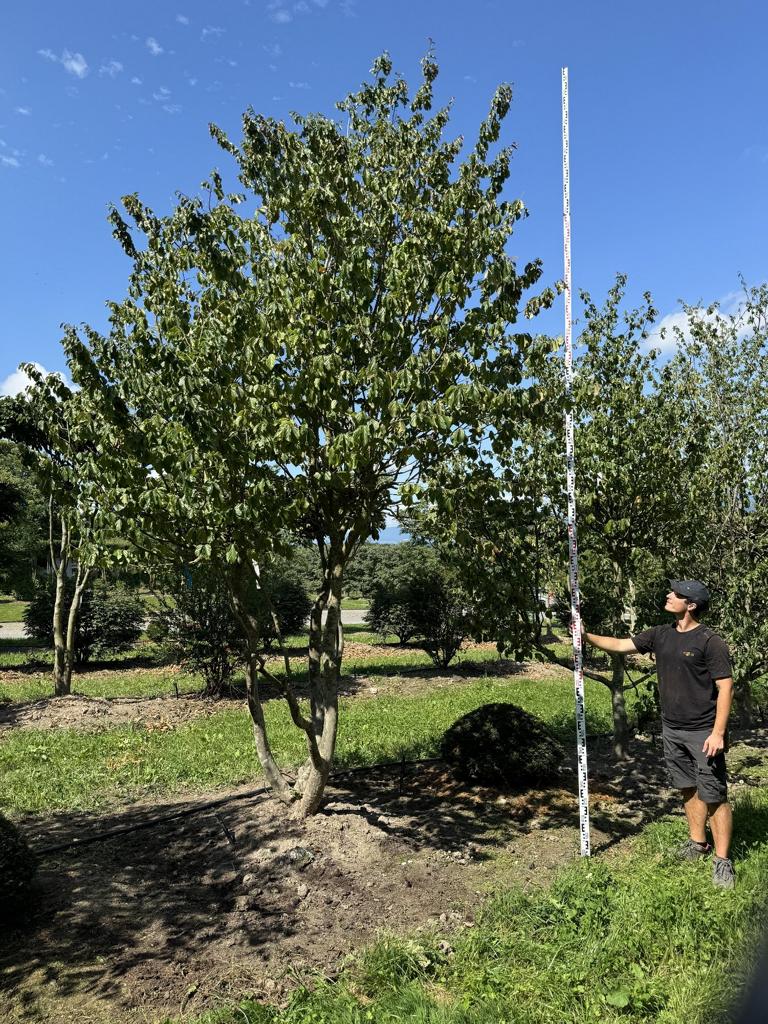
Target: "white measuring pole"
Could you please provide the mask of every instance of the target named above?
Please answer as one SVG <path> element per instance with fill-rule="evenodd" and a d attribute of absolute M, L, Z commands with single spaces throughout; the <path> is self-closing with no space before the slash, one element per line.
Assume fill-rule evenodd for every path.
<path fill-rule="evenodd" d="M 565 391 L 567 406 L 565 418 L 567 480 L 567 521 L 569 548 L 569 565 L 576 716 L 579 809 L 582 856 L 590 856 L 590 836 L 583 659 L 576 521 L 574 425 L 572 407 L 573 374 L 570 212 L 568 96 L 568 68 L 562 68 L 563 187 L 563 219 L 565 306 Z"/>

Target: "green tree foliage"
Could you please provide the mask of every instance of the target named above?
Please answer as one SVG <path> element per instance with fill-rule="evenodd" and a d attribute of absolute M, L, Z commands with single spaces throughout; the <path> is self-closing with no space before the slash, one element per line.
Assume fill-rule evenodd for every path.
<path fill-rule="evenodd" d="M 671 372 L 659 368 L 656 353 L 644 349 L 655 314 L 649 294 L 638 309 L 623 309 L 626 279 L 620 274 L 601 307 L 584 291 L 585 318 L 574 356 L 574 404 L 578 506 L 577 513 L 583 612 L 590 631 L 623 635 L 658 620 L 658 594 L 675 549 L 675 530 L 680 518 L 681 491 L 700 463 L 701 444 L 694 429 L 683 428 L 671 386 Z M 439 501 L 422 516 L 421 530 L 436 540 L 461 577 L 488 629 L 503 650 L 516 656 L 551 656 L 542 636 L 542 595 L 554 591 L 569 608 L 565 475 L 564 386 L 561 351 L 555 342 L 548 342 L 549 357 L 533 366 L 529 402 L 544 404 L 548 415 L 529 418 L 522 426 L 519 444 L 501 451 L 482 477 L 474 472 L 471 486 L 462 485 L 467 471 L 459 462 L 451 468 L 456 477 Z M 625 704 L 626 671 L 623 657 L 614 657 L 610 676 L 590 673 L 611 689 L 614 717 L 614 750 L 623 758 L 629 733 Z"/>
<path fill-rule="evenodd" d="M 48 545 L 47 532 L 47 502 L 33 473 L 23 460 L 18 445 L 3 440 L 0 444 L 0 592 L 11 593 L 19 599 L 27 600 L 31 597 L 38 568 L 45 565 Z"/>
<path fill-rule="evenodd" d="M 74 637 L 73 660 L 76 666 L 84 665 L 94 657 L 126 650 L 133 646 L 141 635 L 146 611 L 144 604 L 136 590 L 120 582 L 99 579 L 83 591 Z M 56 597 L 56 580 L 43 577 L 38 580 L 34 596 L 24 613 L 24 618 L 27 634 L 36 641 L 49 647 L 54 647 L 53 613 Z M 71 603 L 77 578 L 67 577 L 64 586 L 65 601 Z"/>
<path fill-rule="evenodd" d="M 699 472 L 691 477 L 685 490 L 679 494 L 677 542 L 672 570 L 677 577 L 683 570 L 707 583 L 714 597 L 707 623 L 722 632 L 732 650 L 737 698 L 747 716 L 750 712 L 750 685 L 768 673 L 768 425 L 768 285 L 747 289 L 737 309 L 726 314 L 715 305 L 704 310 L 686 305 L 687 329 L 675 331 L 679 347 L 668 371 L 675 390 L 679 432 L 695 434 L 705 453 Z"/>
<path fill-rule="evenodd" d="M 423 80 L 412 96 L 386 55 L 376 60 L 370 81 L 338 104 L 340 118 L 293 115 L 293 126 L 247 111 L 239 143 L 212 127 L 213 136 L 234 161 L 241 191 L 228 192 L 218 171 L 206 182 L 204 198 L 181 197 L 171 215 L 159 216 L 133 195 L 111 214 L 114 233 L 133 263 L 127 300 L 111 304 L 108 333 L 70 329 L 64 341 L 71 374 L 89 408 L 77 431 L 87 458 L 87 494 L 98 510 L 99 525 L 157 563 L 211 565 L 224 574 L 249 643 L 247 686 L 257 751 L 273 790 L 286 802 L 301 796 L 299 814 L 318 808 L 333 758 L 338 720 L 338 684 L 343 654 L 340 609 L 346 568 L 359 546 L 378 535 L 393 508 L 441 485 L 441 467 L 456 457 L 477 462 L 490 424 L 501 444 L 511 445 L 529 410 L 521 384 L 532 336 L 512 330 L 522 310 L 523 293 L 537 283 L 542 270 L 536 260 L 519 270 L 506 248 L 514 226 L 525 212 L 522 202 L 500 198 L 509 175 L 510 147 L 491 154 L 510 104 L 511 89 L 500 86 L 475 140 L 459 163 L 464 139 L 447 139 L 449 109 L 431 112 L 437 64 L 430 55 L 423 62 Z M 306 735 L 308 761 L 295 786 L 282 775 L 271 754 L 259 697 L 259 680 L 270 676 L 259 648 L 259 620 L 248 612 L 246 594 L 255 573 L 298 544 L 314 544 L 321 564 L 310 621 L 309 652 L 310 709 L 307 715 L 289 684 L 279 680 L 295 723 Z M 554 297 L 549 290 L 527 302 L 529 315 Z"/>
<path fill-rule="evenodd" d="M 52 613 L 54 644 L 53 679 L 55 696 L 65 695 L 70 692 L 75 653 L 75 639 L 82 600 L 100 553 L 107 539 L 100 536 L 96 524 L 96 506 L 88 491 L 88 481 L 85 470 L 94 451 L 93 442 L 84 436 L 80 428 L 88 414 L 85 395 L 71 390 L 58 374 L 43 375 L 34 364 L 22 364 L 32 383 L 21 395 L 0 401 L 0 429 L 3 437 L 16 443 L 21 454 L 47 504 L 48 565 L 55 579 L 55 594 Z M 74 588 L 67 595 L 67 581 L 73 569 Z"/>

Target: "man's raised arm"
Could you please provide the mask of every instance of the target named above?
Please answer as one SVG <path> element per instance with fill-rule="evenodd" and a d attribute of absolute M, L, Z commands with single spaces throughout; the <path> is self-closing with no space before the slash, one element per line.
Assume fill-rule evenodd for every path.
<path fill-rule="evenodd" d="M 619 638 L 596 635 L 585 631 L 583 635 L 587 642 L 591 645 L 603 651 L 613 654 L 618 654 L 637 653 L 637 649 L 634 644 L 632 638 Z"/>

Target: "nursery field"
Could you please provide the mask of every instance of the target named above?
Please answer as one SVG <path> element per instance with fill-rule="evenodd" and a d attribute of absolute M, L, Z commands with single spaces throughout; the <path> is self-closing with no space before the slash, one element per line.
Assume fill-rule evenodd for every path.
<path fill-rule="evenodd" d="M 736 796 L 738 888 L 730 893 L 712 889 L 709 864 L 679 865 L 668 853 L 686 834 L 653 728 L 635 738 L 630 760 L 617 764 L 611 754 L 609 693 L 600 683 L 587 682 L 593 858 L 580 861 L 573 747 L 573 699 L 571 673 L 554 665 L 501 661 L 491 645 L 469 645 L 449 669 L 436 670 L 418 649 L 383 643 L 360 626 L 349 626 L 336 769 L 322 812 L 305 822 L 294 821 L 265 793 L 255 756 L 240 674 L 226 699 L 202 700 L 198 678 L 157 662 L 149 644 L 93 664 L 75 677 L 72 697 L 51 699 L 47 653 L 28 644 L 0 650 L 0 797 L 3 812 L 18 823 L 40 859 L 35 899 L 4 936 L 0 957 L 3 1020 L 132 1024 L 152 1022 L 330 1024 L 375 1021 L 469 1022 L 718 1021 L 746 977 L 765 898 L 768 862 L 768 735 L 762 727 L 736 733 L 731 758 Z M 544 719 L 570 752 L 554 784 L 531 789 L 498 789 L 463 783 L 437 756 L 442 733 L 465 713 L 490 702 L 512 702 Z M 275 755 L 288 770 L 303 760 L 303 745 L 281 699 L 267 691 L 265 708 Z M 305 686 L 303 641 L 295 637 L 291 648 L 298 691 Z"/>

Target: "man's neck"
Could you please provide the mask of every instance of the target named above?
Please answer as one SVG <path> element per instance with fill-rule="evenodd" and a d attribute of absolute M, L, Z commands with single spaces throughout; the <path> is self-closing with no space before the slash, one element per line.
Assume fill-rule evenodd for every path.
<path fill-rule="evenodd" d="M 700 626 L 700 622 L 693 617 L 687 610 L 685 613 L 676 617 L 677 619 L 676 629 L 681 632 L 685 632 L 695 629 Z"/>

